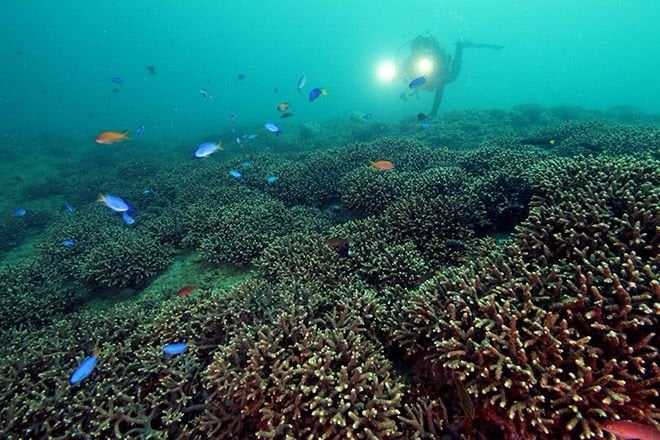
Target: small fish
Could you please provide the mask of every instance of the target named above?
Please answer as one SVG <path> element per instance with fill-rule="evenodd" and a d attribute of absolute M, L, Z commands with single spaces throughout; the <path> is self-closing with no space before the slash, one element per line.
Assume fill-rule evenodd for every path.
<path fill-rule="evenodd" d="M 370 162 L 370 166 L 376 169 L 381 170 L 391 170 L 394 168 L 394 164 L 390 161 L 384 160 L 379 160 L 381 161 Z"/>
<path fill-rule="evenodd" d="M 232 177 L 233 177 L 237 179 L 241 179 L 244 177 L 243 173 L 238 170 L 233 169 L 228 172 L 228 174 Z"/>
<path fill-rule="evenodd" d="M 307 79 L 305 74 L 303 74 L 299 79 L 297 85 L 298 94 L 299 93 L 301 93 L 301 91 L 304 87 Z"/>
<path fill-rule="evenodd" d="M 284 118 L 288 118 L 294 116 L 294 113 L 290 112 L 286 112 L 284 113 L 279 117 Z"/>
<path fill-rule="evenodd" d="M 246 77 L 246 75 L 242 73 L 240 73 L 237 75 L 237 79 L 240 80 L 244 80 Z"/>
<path fill-rule="evenodd" d="M 137 135 L 140 136 L 143 134 L 144 130 L 144 125 L 140 125 L 136 130 Z"/>
<path fill-rule="evenodd" d="M 252 162 L 248 161 L 244 161 L 240 163 L 240 166 L 245 167 L 251 167 L 253 165 Z"/>
<path fill-rule="evenodd" d="M 142 191 L 143 195 L 147 195 L 151 193 L 152 191 L 149 189 L 145 189 Z"/>
<path fill-rule="evenodd" d="M 199 91 L 200 95 L 205 99 L 213 99 L 213 96 L 209 93 L 207 89 L 201 88 Z"/>
<path fill-rule="evenodd" d="M 422 128 L 426 129 L 430 127 L 431 125 L 429 121 L 427 120 L 422 120 L 420 124 Z"/>
<path fill-rule="evenodd" d="M 421 76 L 414 79 L 409 83 L 408 87 L 411 89 L 415 89 L 421 87 L 426 82 L 426 78 L 423 76 Z"/>
<path fill-rule="evenodd" d="M 660 440 L 660 431 L 654 427 L 630 421 L 620 420 L 610 421 L 602 425 L 601 424 L 601 429 L 605 430 L 626 440 L 632 439 L 647 440 Z"/>
<path fill-rule="evenodd" d="M 128 136 L 129 130 L 123 131 L 125 132 L 109 131 L 101 132 L 96 136 L 95 141 L 100 144 L 112 144 L 123 141 L 132 139 Z"/>
<path fill-rule="evenodd" d="M 188 346 L 186 342 L 181 342 L 179 343 L 171 343 L 164 346 L 162 350 L 167 355 L 172 356 L 177 355 L 183 353 L 187 350 Z"/>
<path fill-rule="evenodd" d="M 131 225 L 135 223 L 135 221 L 127 212 L 123 212 L 122 214 L 122 218 L 125 223 L 129 225 Z"/>
<path fill-rule="evenodd" d="M 552 137 L 535 137 L 531 138 L 525 138 L 520 140 L 520 144 L 525 145 L 532 145 L 542 147 L 547 147 L 547 148 L 556 146 L 559 143 Z"/>
<path fill-rule="evenodd" d="M 78 383 L 90 375 L 97 363 L 100 352 L 98 349 L 95 349 L 92 355 L 83 360 L 79 366 L 75 369 L 70 378 L 70 383 L 73 385 Z"/>
<path fill-rule="evenodd" d="M 227 118 L 228 121 L 231 122 L 235 121 L 236 117 L 234 114 L 229 114 Z"/>
<path fill-rule="evenodd" d="M 275 93 L 279 93 L 279 91 L 277 87 L 276 87 L 274 88 L 273 89 L 274 94 Z"/>
<path fill-rule="evenodd" d="M 115 87 L 110 90 L 114 93 L 120 93 L 121 91 L 121 89 L 116 87 Z"/>
<path fill-rule="evenodd" d="M 198 149 L 195 151 L 194 156 L 196 158 L 203 158 L 209 156 L 217 151 L 223 151 L 224 149 L 221 142 L 216 143 L 212 142 L 206 142 L 199 145 Z"/>
<path fill-rule="evenodd" d="M 23 208 L 18 208 L 11 212 L 11 215 L 14 217 L 21 217 L 25 215 L 27 211 Z"/>
<path fill-rule="evenodd" d="M 111 82 L 116 84 L 118 85 L 122 85 L 123 83 L 123 79 L 121 77 L 117 76 L 111 78 Z"/>
<path fill-rule="evenodd" d="M 399 95 L 399 96 L 402 101 L 405 102 L 408 100 L 408 96 L 406 90 Z"/>
<path fill-rule="evenodd" d="M 132 209 L 124 200 L 117 196 L 109 195 L 99 194 L 97 201 L 102 203 L 112 210 L 116 212 L 127 212 Z"/>
<path fill-rule="evenodd" d="M 268 177 L 267 176 L 266 180 L 269 184 L 273 184 L 274 183 L 278 180 L 278 176 L 272 175 Z"/>
<path fill-rule="evenodd" d="M 75 244 L 75 241 L 73 240 L 64 240 L 60 243 L 64 246 L 68 248 L 72 248 Z"/>
<path fill-rule="evenodd" d="M 311 103 L 315 100 L 320 96 L 327 96 L 327 94 L 328 94 L 326 89 L 322 89 L 317 87 L 317 88 L 312 89 L 309 94 L 308 99 Z"/>
<path fill-rule="evenodd" d="M 350 256 L 350 247 L 349 249 L 350 244 L 348 240 L 343 238 L 337 237 L 326 240 L 326 244 L 330 247 L 334 249 L 340 256 L 345 257 Z"/>
<path fill-rule="evenodd" d="M 362 119 L 366 121 L 368 121 L 372 119 L 373 117 L 373 113 L 369 112 L 365 114 Z"/>
<path fill-rule="evenodd" d="M 65 202 L 65 209 L 68 213 L 72 213 L 76 210 L 67 202 Z"/>
<path fill-rule="evenodd" d="M 271 122 L 269 122 L 264 125 L 265 129 L 269 131 L 277 134 L 277 135 L 281 134 L 281 130 L 279 126 Z"/>
<path fill-rule="evenodd" d="M 147 71 L 152 75 L 156 75 L 156 71 L 155 66 L 151 65 L 150 65 L 146 67 Z"/>
<path fill-rule="evenodd" d="M 185 296 L 198 288 L 195 286 L 190 285 L 182 288 L 176 293 L 176 296 Z"/>
<path fill-rule="evenodd" d="M 236 137 L 235 140 L 237 144 L 241 144 L 241 140 L 240 137 Z"/>
<path fill-rule="evenodd" d="M 232 127 L 231 130 L 232 133 L 236 133 L 236 128 Z"/>
<path fill-rule="evenodd" d="M 421 112 L 417 114 L 417 117 L 418 121 L 423 121 L 427 119 L 427 117 L 423 112 L 422 114 Z"/>
<path fill-rule="evenodd" d="M 255 134 L 248 134 L 243 136 L 247 137 L 246 138 L 250 140 L 254 139 L 259 135 Z"/>
<path fill-rule="evenodd" d="M 277 111 L 282 112 L 286 112 L 288 109 L 290 105 L 288 102 L 282 102 L 277 105 Z"/>

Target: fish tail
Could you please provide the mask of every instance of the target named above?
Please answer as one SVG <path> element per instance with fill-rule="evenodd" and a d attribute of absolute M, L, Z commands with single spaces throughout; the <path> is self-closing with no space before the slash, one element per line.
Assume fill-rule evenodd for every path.
<path fill-rule="evenodd" d="M 224 148 L 221 141 L 217 143 L 216 149 L 219 151 L 224 151 Z"/>
<path fill-rule="evenodd" d="M 321 92 L 322 95 L 327 96 L 328 94 L 327 89 L 322 89 Z"/>
<path fill-rule="evenodd" d="M 132 140 L 132 138 L 128 137 L 128 133 L 129 134 L 131 130 L 129 129 L 130 130 L 125 130 L 125 131 L 121 133 L 123 139 L 128 140 Z"/>
<path fill-rule="evenodd" d="M 99 193 L 97 200 L 97 202 L 99 202 L 103 203 L 105 200 L 105 196 L 101 193 Z"/>

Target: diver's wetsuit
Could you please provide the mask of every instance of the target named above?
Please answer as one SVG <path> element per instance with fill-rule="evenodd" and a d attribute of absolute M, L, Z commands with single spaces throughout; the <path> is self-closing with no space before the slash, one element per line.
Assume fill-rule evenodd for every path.
<path fill-rule="evenodd" d="M 443 98 L 444 86 L 455 81 L 459 75 L 462 64 L 462 58 L 463 50 L 466 45 L 465 42 L 459 40 L 456 44 L 454 54 L 449 67 L 447 76 L 441 80 L 436 89 L 433 105 L 428 115 L 434 117 L 436 116 Z"/>

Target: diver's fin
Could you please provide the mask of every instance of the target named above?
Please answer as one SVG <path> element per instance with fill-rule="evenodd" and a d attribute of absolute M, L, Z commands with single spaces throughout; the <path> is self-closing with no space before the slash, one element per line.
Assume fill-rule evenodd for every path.
<path fill-rule="evenodd" d="M 502 49 L 506 46 L 501 45 L 489 44 L 479 43 L 481 44 L 474 43 L 469 44 L 471 45 L 467 45 L 463 47 L 482 48 L 484 48 L 498 50 Z"/>

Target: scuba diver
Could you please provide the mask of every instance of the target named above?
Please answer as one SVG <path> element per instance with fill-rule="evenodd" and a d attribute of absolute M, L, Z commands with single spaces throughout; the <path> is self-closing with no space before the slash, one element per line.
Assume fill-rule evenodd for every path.
<path fill-rule="evenodd" d="M 411 53 L 403 63 L 400 69 L 405 80 L 409 81 L 413 79 L 423 77 L 422 84 L 411 92 L 407 90 L 400 94 L 401 99 L 406 101 L 410 95 L 417 93 L 419 89 L 431 91 L 435 90 L 434 102 L 428 116 L 436 116 L 442 100 L 445 86 L 455 81 L 459 75 L 462 64 L 463 48 L 480 48 L 501 49 L 505 46 L 486 44 L 476 44 L 460 38 L 456 43 L 453 57 L 448 54 L 435 38 L 431 36 L 420 35 L 409 42 Z"/>

